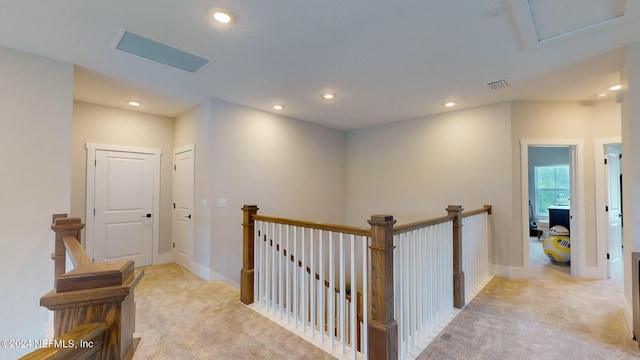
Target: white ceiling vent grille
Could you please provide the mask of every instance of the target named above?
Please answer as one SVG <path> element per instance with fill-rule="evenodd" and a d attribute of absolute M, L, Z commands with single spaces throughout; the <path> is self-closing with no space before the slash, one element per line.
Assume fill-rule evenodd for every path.
<path fill-rule="evenodd" d="M 507 87 L 510 85 L 504 80 L 500 80 L 491 82 L 485 84 L 486 86 L 493 90 L 499 90 Z"/>
<path fill-rule="evenodd" d="M 176 48 L 125 30 L 122 30 L 116 40 L 114 48 L 118 50 L 144 58 L 153 61 L 192 73 L 197 73 L 211 62 L 209 59 L 192 54 Z"/>

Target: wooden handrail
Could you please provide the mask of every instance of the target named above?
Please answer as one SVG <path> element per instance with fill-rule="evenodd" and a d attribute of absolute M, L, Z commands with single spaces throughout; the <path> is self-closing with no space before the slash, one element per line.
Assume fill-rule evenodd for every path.
<path fill-rule="evenodd" d="M 67 218 L 65 214 L 53 215 L 54 223 L 51 228 L 55 233 L 55 252 L 52 256 L 55 262 L 54 289 L 40 298 L 40 305 L 54 312 L 54 337 L 62 339 L 75 334 L 88 325 L 99 323 L 90 332 L 103 327 L 100 347 L 90 353 L 79 353 L 55 352 L 50 354 L 51 350 L 43 357 L 37 354 L 29 359 L 131 359 L 141 338 L 134 338 L 135 320 L 135 312 L 134 289 L 144 275 L 144 270 L 135 270 L 133 261 L 115 261 L 94 263 L 89 255 L 83 249 L 80 240 L 80 233 L 84 226 L 79 218 Z M 65 274 L 67 252 L 76 267 Z"/>
<path fill-rule="evenodd" d="M 492 206 L 490 205 L 484 205 L 484 207 L 480 209 L 473 210 L 464 212 L 462 214 L 462 218 L 480 214 L 485 212 L 489 215 L 493 214 L 492 213 Z"/>
<path fill-rule="evenodd" d="M 393 231 L 393 235 L 397 235 L 406 232 L 421 228 L 439 224 L 447 222 L 452 220 L 452 217 L 448 216 L 444 216 L 442 217 L 434 218 L 405 224 L 396 226 L 394 226 Z"/>
<path fill-rule="evenodd" d="M 66 270 L 66 250 L 63 241 L 63 237 L 71 236 L 76 238 L 77 242 L 81 242 L 81 230 L 85 227 L 80 218 L 68 218 L 66 214 L 56 214 L 52 215 L 53 223 L 50 228 L 55 232 L 55 239 L 54 252 L 51 257 L 54 261 L 54 288 L 56 285 L 57 280 Z"/>
<path fill-rule="evenodd" d="M 63 241 L 66 250 L 74 266 L 77 267 L 83 264 L 88 264 L 93 262 L 90 256 L 84 250 L 79 242 L 76 238 L 71 236 L 63 237 Z"/>
<path fill-rule="evenodd" d="M 251 219 L 258 221 L 262 221 L 280 224 L 309 228 L 329 231 L 340 232 L 348 234 L 371 237 L 372 233 L 371 229 L 342 225 L 314 222 L 299 220 L 274 217 L 259 215 L 253 215 Z"/>
<path fill-rule="evenodd" d="M 461 205 L 448 205 L 446 216 L 397 225 L 392 215 L 374 215 L 369 222 L 371 229 L 258 215 L 256 205 L 246 205 L 242 208 L 244 212 L 243 255 L 243 269 L 241 273 L 241 301 L 246 304 L 253 304 L 254 245 L 254 241 L 265 241 L 270 246 L 274 246 L 273 240 L 268 240 L 265 235 L 261 234 L 254 238 L 254 222 L 260 221 L 369 237 L 370 241 L 369 252 L 370 265 L 369 276 L 369 298 L 367 306 L 369 310 L 368 333 L 368 354 L 376 354 L 386 359 L 396 359 L 398 355 L 398 327 L 394 312 L 393 255 L 394 251 L 393 236 L 421 228 L 452 221 L 453 279 L 453 306 L 461 309 L 465 304 L 464 282 L 465 276 L 462 266 L 462 218 L 484 213 L 492 214 L 492 205 L 484 205 L 483 208 L 465 212 Z M 302 268 L 302 262 L 297 260 L 283 248 L 281 254 Z M 362 320 L 360 306 L 358 299 L 358 320 Z M 280 253 L 280 244 L 275 244 L 275 249 Z M 311 274 L 311 269 L 306 267 L 307 274 Z M 315 279 L 320 281 L 320 277 L 316 272 Z M 325 287 L 331 287 L 325 279 Z"/>
<path fill-rule="evenodd" d="M 44 340 L 40 345 L 44 347 L 28 354 L 18 360 L 65 360 L 101 358 L 97 355 L 103 350 L 104 338 L 108 328 L 106 323 L 91 323 L 89 324 L 81 325 L 62 335 L 49 342 Z"/>
<path fill-rule="evenodd" d="M 421 228 L 439 224 L 442 223 L 453 220 L 453 218 L 449 216 L 443 216 L 441 217 L 433 218 L 400 225 L 394 226 L 393 231 L 393 235 L 397 235 L 406 232 Z M 492 209 L 492 205 L 484 205 L 484 207 L 479 209 L 463 212 L 462 215 L 463 218 L 487 212 L 491 216 Z"/>

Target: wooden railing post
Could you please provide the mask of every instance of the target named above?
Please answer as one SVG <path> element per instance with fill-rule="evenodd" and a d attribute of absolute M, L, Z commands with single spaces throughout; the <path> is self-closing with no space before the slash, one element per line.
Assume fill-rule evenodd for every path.
<path fill-rule="evenodd" d="M 243 211 L 243 267 L 241 271 L 241 302 L 245 304 L 252 304 L 254 301 L 254 225 L 253 216 L 257 214 L 258 208 L 256 205 L 244 205 L 242 209 Z"/>
<path fill-rule="evenodd" d="M 371 242 L 371 270 L 370 282 L 371 292 L 370 301 L 371 317 L 368 323 L 368 356 L 372 359 L 398 359 L 398 324 L 394 317 L 393 250 L 393 226 L 396 222 L 391 215 L 373 215 L 369 221 L 373 232 Z"/>
<path fill-rule="evenodd" d="M 64 245 L 63 238 L 70 236 L 75 237 L 80 244 L 81 242 L 81 230 L 85 227 L 80 218 L 67 218 L 67 214 L 53 214 L 53 223 L 51 228 L 55 233 L 55 249 L 52 258 L 54 261 L 54 289 L 56 286 L 57 279 L 65 273 L 66 269 L 66 250 Z"/>
<path fill-rule="evenodd" d="M 455 308 L 462 309 L 465 304 L 465 288 L 464 273 L 462 267 L 462 214 L 463 208 L 459 205 L 449 205 L 446 210 L 453 221 L 453 299 Z"/>

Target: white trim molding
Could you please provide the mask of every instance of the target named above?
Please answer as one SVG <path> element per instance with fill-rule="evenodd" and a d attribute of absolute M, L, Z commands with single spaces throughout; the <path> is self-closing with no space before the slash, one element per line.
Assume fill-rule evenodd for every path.
<path fill-rule="evenodd" d="M 605 209 L 607 205 L 606 184 L 607 183 L 605 179 L 607 172 L 604 162 L 605 155 L 604 152 L 605 146 L 611 144 L 622 144 L 622 137 L 604 138 L 594 139 L 594 159 L 595 181 L 596 227 L 597 261 L 598 276 L 594 278 L 605 279 L 608 277 L 608 263 L 607 259 L 608 245 L 608 236 L 607 232 L 608 226 L 608 215 Z"/>
<path fill-rule="evenodd" d="M 85 238 L 85 250 L 93 259 L 94 255 L 94 239 L 92 230 L 95 226 L 94 221 L 94 216 L 95 200 L 94 196 L 95 190 L 95 170 L 96 150 L 129 152 L 130 153 L 149 154 L 153 155 L 157 164 L 157 168 L 154 175 L 153 184 L 155 193 L 154 194 L 153 214 L 159 214 L 152 217 L 152 265 L 164 263 L 165 258 L 160 256 L 159 249 L 159 220 L 160 208 L 159 204 L 160 194 L 160 183 L 161 161 L 162 149 L 157 149 L 116 145 L 110 144 L 86 143 L 85 148 L 87 149 L 86 182 L 86 206 L 85 219 L 86 223 Z"/>
<path fill-rule="evenodd" d="M 529 185 L 528 172 L 528 150 L 530 146 L 569 147 L 571 152 L 571 218 L 571 275 L 580 278 L 592 278 L 592 271 L 586 267 L 585 221 L 584 216 L 585 212 L 584 157 L 584 139 L 557 139 L 520 139 L 521 171 L 521 219 L 520 223 L 522 227 L 522 257 L 523 269 L 528 274 L 530 270 L 529 229 L 529 218 L 528 199 L 529 195 L 528 190 Z"/>

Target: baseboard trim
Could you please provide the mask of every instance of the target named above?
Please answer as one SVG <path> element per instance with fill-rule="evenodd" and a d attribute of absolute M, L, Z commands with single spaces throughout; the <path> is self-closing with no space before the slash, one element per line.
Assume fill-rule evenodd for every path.
<path fill-rule="evenodd" d="M 210 281 L 210 271 L 208 268 L 193 262 L 191 265 L 191 272 L 206 281 Z"/>
<path fill-rule="evenodd" d="M 624 317 L 628 327 L 630 336 L 633 336 L 633 315 L 631 306 L 628 304 L 624 295 L 622 295 L 620 299 L 620 306 L 622 309 Z"/>
<path fill-rule="evenodd" d="M 492 264 L 492 275 L 497 276 L 504 277 L 512 279 L 526 279 L 530 278 L 530 273 L 522 267 L 510 267 L 496 264 Z"/>
<path fill-rule="evenodd" d="M 212 270 L 210 272 L 210 281 L 222 281 L 232 286 L 237 289 L 240 289 L 240 285 L 236 282 Z"/>
<path fill-rule="evenodd" d="M 575 277 L 582 279 L 606 279 L 607 277 L 606 273 L 606 269 L 607 268 L 603 269 L 599 267 L 582 267 L 576 270 L 578 270 Z"/>
<path fill-rule="evenodd" d="M 153 263 L 153 265 L 159 265 L 174 262 L 173 259 L 173 254 L 171 253 L 166 253 L 164 254 L 157 254 Z"/>

